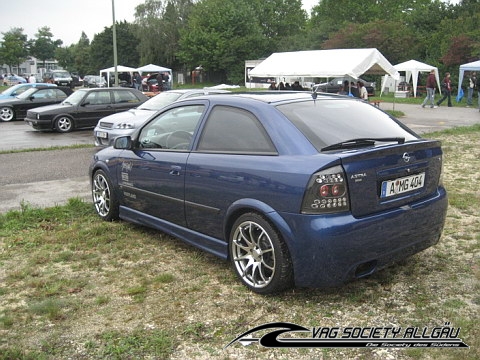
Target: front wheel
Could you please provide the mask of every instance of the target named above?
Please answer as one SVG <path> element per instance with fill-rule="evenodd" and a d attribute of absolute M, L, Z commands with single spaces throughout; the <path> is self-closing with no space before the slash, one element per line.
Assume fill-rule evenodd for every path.
<path fill-rule="evenodd" d="M 70 117 L 66 116 L 61 116 L 56 120 L 55 124 L 55 128 L 58 132 L 65 133 L 72 131 L 74 127 L 73 121 Z"/>
<path fill-rule="evenodd" d="M 229 244 L 230 259 L 237 275 L 246 286 L 253 291 L 260 294 L 270 294 L 289 289 L 293 284 L 293 270 L 290 255 L 287 246 L 281 237 L 271 224 L 258 214 L 254 213 L 246 213 L 239 217 L 234 224 L 230 235 Z"/>
<path fill-rule="evenodd" d="M 119 204 L 114 192 L 112 184 L 107 175 L 103 170 L 96 170 L 93 176 L 92 183 L 92 197 L 94 206 L 97 213 L 101 218 L 107 221 L 117 220 L 119 216 Z"/>
<path fill-rule="evenodd" d="M 1 107 L 0 110 L 0 119 L 5 122 L 10 121 L 14 119 L 14 112 L 12 108 L 8 107 Z"/>

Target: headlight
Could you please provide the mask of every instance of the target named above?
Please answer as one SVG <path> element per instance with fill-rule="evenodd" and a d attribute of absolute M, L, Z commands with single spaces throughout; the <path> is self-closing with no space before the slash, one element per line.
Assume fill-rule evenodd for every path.
<path fill-rule="evenodd" d="M 36 118 L 38 120 L 40 120 L 40 115 L 41 114 L 37 113 Z"/>
<path fill-rule="evenodd" d="M 119 129 L 134 129 L 134 124 L 130 123 L 120 123 L 114 128 Z"/>

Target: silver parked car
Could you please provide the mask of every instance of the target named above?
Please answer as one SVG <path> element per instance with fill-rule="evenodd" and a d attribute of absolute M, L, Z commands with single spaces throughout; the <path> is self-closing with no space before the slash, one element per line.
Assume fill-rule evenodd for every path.
<path fill-rule="evenodd" d="M 230 91 L 224 90 L 198 89 L 183 89 L 179 90 L 173 90 L 161 92 L 141 105 L 133 109 L 124 112 L 118 113 L 102 118 L 98 123 L 94 130 L 95 145 L 104 147 L 113 145 L 113 142 L 116 137 L 130 135 L 148 119 L 152 115 L 166 106 L 178 100 L 204 95 L 213 94 L 230 93 Z"/>

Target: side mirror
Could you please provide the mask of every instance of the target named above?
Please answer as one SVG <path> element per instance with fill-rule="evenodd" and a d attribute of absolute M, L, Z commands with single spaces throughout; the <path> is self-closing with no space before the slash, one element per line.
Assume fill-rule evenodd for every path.
<path fill-rule="evenodd" d="M 114 148 L 116 149 L 131 150 L 133 147 L 133 142 L 131 137 L 129 136 L 121 136 L 114 139 Z"/>

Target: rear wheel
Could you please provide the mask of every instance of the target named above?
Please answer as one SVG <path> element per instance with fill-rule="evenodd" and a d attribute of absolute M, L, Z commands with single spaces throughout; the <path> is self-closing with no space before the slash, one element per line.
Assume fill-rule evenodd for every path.
<path fill-rule="evenodd" d="M 15 116 L 13 109 L 9 107 L 1 107 L 0 110 L 0 119 L 5 122 L 13 120 Z"/>
<path fill-rule="evenodd" d="M 257 293 L 264 294 L 275 293 L 290 288 L 293 284 L 293 270 L 290 255 L 286 244 L 273 226 L 261 216 L 255 213 L 246 213 L 239 217 L 234 224 L 230 235 L 229 246 L 230 258 L 234 269 L 241 280 L 248 288 Z"/>
<path fill-rule="evenodd" d="M 73 121 L 70 117 L 66 116 L 61 116 L 56 120 L 55 124 L 55 128 L 58 132 L 65 133 L 72 131 L 74 127 Z"/>
<path fill-rule="evenodd" d="M 106 173 L 102 170 L 96 170 L 93 176 L 92 185 L 92 197 L 94 206 L 97 213 L 101 218 L 107 221 L 117 220 L 119 216 L 119 204 L 114 192 L 112 184 Z"/>

